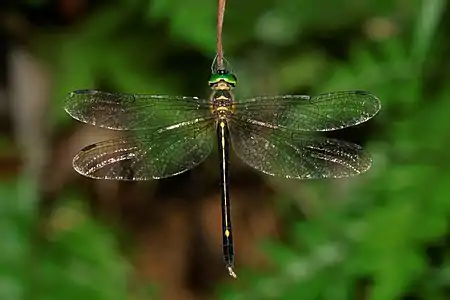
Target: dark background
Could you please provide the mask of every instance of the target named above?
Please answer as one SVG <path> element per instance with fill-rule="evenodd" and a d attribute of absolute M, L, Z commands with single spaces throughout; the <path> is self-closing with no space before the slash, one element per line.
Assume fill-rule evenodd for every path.
<path fill-rule="evenodd" d="M 269 178 L 249 168 L 232 155 L 231 194 L 239 281 L 231 280 L 222 264 L 219 177 L 217 153 L 188 173 L 158 182 L 124 183 L 89 180 L 75 173 L 70 164 L 79 148 L 118 134 L 73 121 L 62 108 L 65 95 L 72 90 L 92 88 L 124 92 L 138 92 L 206 97 L 209 93 L 207 80 L 215 53 L 216 0 L 137 0 L 105 1 L 2 1 L 0 16 L 0 299 L 64 300 L 167 299 L 328 299 L 333 300 L 448 299 L 450 295 L 449 217 L 450 213 L 450 122 L 449 12 L 446 1 L 301 0 L 228 1 L 224 27 L 224 50 L 239 79 L 237 96 L 324 92 L 360 89 L 375 93 L 382 101 L 382 111 L 370 122 L 332 135 L 361 144 L 373 155 L 373 168 L 361 176 L 344 180 L 298 181 Z"/>

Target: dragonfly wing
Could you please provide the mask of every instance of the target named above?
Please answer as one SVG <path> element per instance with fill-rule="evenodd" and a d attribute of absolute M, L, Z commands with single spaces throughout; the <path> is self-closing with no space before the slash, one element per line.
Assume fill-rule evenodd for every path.
<path fill-rule="evenodd" d="M 294 133 L 287 133 L 279 130 L 262 127 L 249 122 L 233 120 L 230 127 L 232 146 L 238 157 L 250 166 L 269 175 L 290 178 L 304 179 L 313 178 L 340 178 L 353 176 L 364 172 L 370 168 L 372 160 L 369 154 L 358 145 L 338 140 L 306 134 Z"/>
<path fill-rule="evenodd" d="M 95 90 L 80 90 L 71 93 L 66 97 L 65 104 L 65 109 L 67 113 L 77 120 L 86 123 L 109 129 L 120 130 L 131 130 L 150 129 L 157 128 L 197 118 L 206 117 L 209 112 L 209 101 L 195 97 L 170 96 L 139 94 L 127 94 L 103 92 Z"/>
<path fill-rule="evenodd" d="M 214 119 L 202 119 L 177 124 L 157 130 L 151 133 L 142 132 L 135 136 L 115 139 L 97 143 L 84 148 L 74 157 L 73 164 L 76 171 L 85 176 L 97 179 L 128 180 L 138 181 L 164 178 L 179 174 L 195 167 L 205 160 L 213 148 L 214 136 Z"/>
<path fill-rule="evenodd" d="M 316 96 L 296 95 L 258 97 L 241 101 L 236 104 L 236 115 L 245 119 L 251 119 L 262 126 L 283 128 L 296 131 L 330 131 L 356 125 L 364 122 L 375 116 L 380 109 L 380 103 L 379 99 L 370 93 L 359 91 L 345 91 L 322 94 Z"/>

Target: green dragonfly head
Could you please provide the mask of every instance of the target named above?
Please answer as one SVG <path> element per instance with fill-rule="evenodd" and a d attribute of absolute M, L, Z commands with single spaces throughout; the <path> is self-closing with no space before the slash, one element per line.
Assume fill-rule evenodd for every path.
<path fill-rule="evenodd" d="M 225 70 L 218 70 L 218 71 L 212 74 L 209 78 L 208 82 L 211 87 L 218 83 L 222 81 L 228 84 L 233 87 L 235 87 L 237 83 L 237 77 L 233 74 Z"/>

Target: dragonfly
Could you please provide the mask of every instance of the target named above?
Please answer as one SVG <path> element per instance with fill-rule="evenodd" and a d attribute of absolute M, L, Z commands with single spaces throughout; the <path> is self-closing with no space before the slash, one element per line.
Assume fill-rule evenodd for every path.
<path fill-rule="evenodd" d="M 265 174 L 284 178 L 301 179 L 341 178 L 355 176 L 368 170 L 373 163 L 369 153 L 357 144 L 322 136 L 317 133 L 337 130 L 363 123 L 375 116 L 381 108 L 379 99 L 371 93 L 360 91 L 343 91 L 319 94 L 314 96 L 301 95 L 262 96 L 237 100 L 233 94 L 237 84 L 237 77 L 225 67 L 218 69 L 212 68 L 208 83 L 211 90 L 210 96 L 205 98 L 182 96 L 113 93 L 96 90 L 79 90 L 69 93 L 65 101 L 65 111 L 76 120 L 99 127 L 128 132 L 124 137 L 103 141 L 85 147 L 73 158 L 73 167 L 79 174 L 95 179 L 136 181 L 162 179 L 183 173 L 199 165 L 209 156 L 216 144 L 219 154 L 222 226 L 222 254 L 225 265 L 230 275 L 237 278 L 234 268 L 235 258 L 230 208 L 229 174 L 230 154 L 231 148 L 245 164 Z"/>

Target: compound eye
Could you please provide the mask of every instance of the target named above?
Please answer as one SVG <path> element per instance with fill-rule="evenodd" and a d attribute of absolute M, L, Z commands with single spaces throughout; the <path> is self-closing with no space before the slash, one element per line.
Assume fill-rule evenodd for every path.
<path fill-rule="evenodd" d="M 221 79 L 221 75 L 217 73 L 213 73 L 215 74 L 211 74 L 208 80 L 208 84 L 211 86 L 213 86 L 213 85 L 218 83 Z"/>
<path fill-rule="evenodd" d="M 208 81 L 209 85 L 212 86 L 222 81 L 232 86 L 235 86 L 237 82 L 237 80 L 236 76 L 223 70 L 219 70 L 217 73 L 211 74 L 211 75 Z"/>
<path fill-rule="evenodd" d="M 233 74 L 228 74 L 227 77 L 226 82 L 233 86 L 236 86 L 237 82 L 237 77 Z"/>

